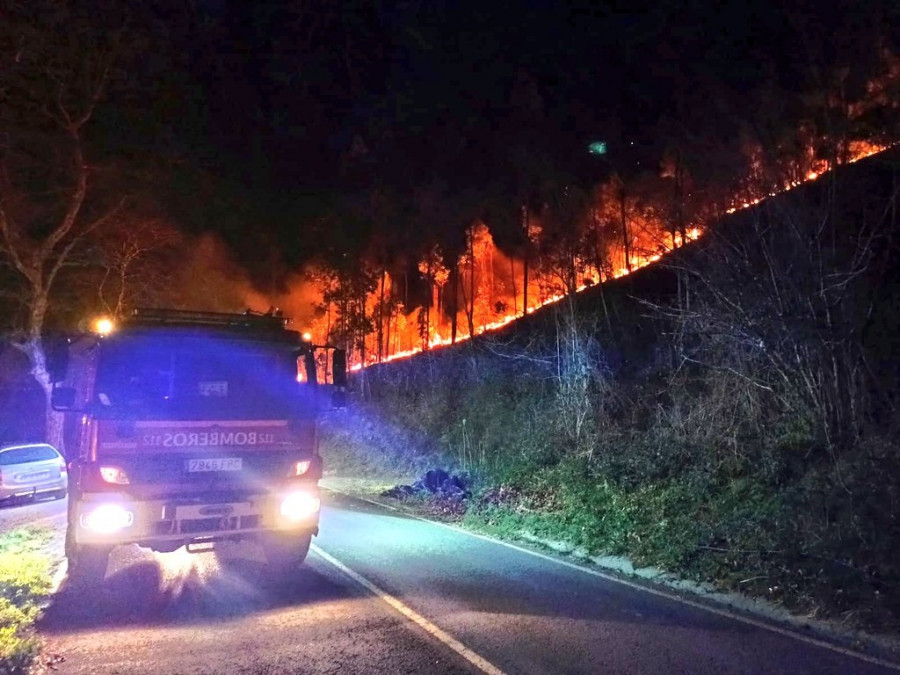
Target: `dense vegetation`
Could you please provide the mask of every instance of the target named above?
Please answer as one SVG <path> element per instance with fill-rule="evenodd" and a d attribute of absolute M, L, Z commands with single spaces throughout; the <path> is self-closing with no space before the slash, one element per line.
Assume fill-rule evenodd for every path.
<path fill-rule="evenodd" d="M 668 257 L 665 262 L 564 301 L 490 338 L 367 369 L 359 378 L 355 410 L 330 427 L 325 448 L 350 448 L 371 467 L 420 468 L 438 461 L 448 468 L 471 472 L 478 487 L 465 518 L 513 537 L 522 532 L 568 542 L 594 554 L 610 553 L 785 604 L 796 610 L 885 630 L 900 627 L 900 591 L 896 553 L 900 548 L 900 444 L 896 441 L 898 376 L 894 352 L 900 286 L 890 271 L 897 256 L 898 154 L 892 153 L 849 168 L 819 184 L 794 191 L 724 221 L 700 241 Z"/>

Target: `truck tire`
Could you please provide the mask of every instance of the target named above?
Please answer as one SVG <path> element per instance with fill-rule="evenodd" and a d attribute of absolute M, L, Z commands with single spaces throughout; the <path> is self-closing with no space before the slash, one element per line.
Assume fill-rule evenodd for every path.
<path fill-rule="evenodd" d="M 300 535 L 270 535 L 263 540 L 263 548 L 269 569 L 278 577 L 284 577 L 297 570 L 307 556 L 311 544 L 312 534 Z"/>
<path fill-rule="evenodd" d="M 112 547 L 104 546 L 79 545 L 71 541 L 71 537 L 67 531 L 65 547 L 68 568 L 67 573 L 67 580 L 74 585 L 81 586 L 99 585 L 104 579 L 108 564 L 109 555 Z"/>

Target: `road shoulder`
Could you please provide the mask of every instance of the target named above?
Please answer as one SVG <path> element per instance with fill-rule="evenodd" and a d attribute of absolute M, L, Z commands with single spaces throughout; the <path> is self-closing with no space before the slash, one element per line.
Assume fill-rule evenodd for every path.
<path fill-rule="evenodd" d="M 432 507 L 426 501 L 414 500 L 403 501 L 383 496 L 381 492 L 395 484 L 382 479 L 348 478 L 332 476 L 321 480 L 321 487 L 339 498 L 362 502 L 430 522 L 535 555 L 651 593 L 663 596 L 747 623 L 837 651 L 850 654 L 900 670 L 900 635 L 876 635 L 850 629 L 837 622 L 796 615 L 777 605 L 738 594 L 719 591 L 710 585 L 682 579 L 658 569 L 637 567 L 626 558 L 615 556 L 593 556 L 565 542 L 548 540 L 523 531 L 515 538 L 502 539 L 490 533 L 468 526 L 457 516 Z"/>

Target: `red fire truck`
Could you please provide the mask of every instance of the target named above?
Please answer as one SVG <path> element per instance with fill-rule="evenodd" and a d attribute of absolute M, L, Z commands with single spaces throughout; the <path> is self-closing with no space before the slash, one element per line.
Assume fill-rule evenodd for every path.
<path fill-rule="evenodd" d="M 326 405 L 338 404 L 346 383 L 346 360 L 343 350 L 315 346 L 287 326 L 287 320 L 278 315 L 232 314 L 140 309 L 108 335 L 87 335 L 71 340 L 52 399 L 54 408 L 65 412 L 64 441 L 71 480 L 65 548 L 72 580 L 102 580 L 113 546 L 133 543 L 164 553 L 185 546 L 190 552 L 207 551 L 223 540 L 255 539 L 261 544 L 270 565 L 285 574 L 303 561 L 318 529 L 322 464 L 317 445 L 317 418 Z M 319 373 L 326 362 L 331 387 L 324 387 Z M 331 389 L 334 399 L 328 402 L 325 389 Z"/>

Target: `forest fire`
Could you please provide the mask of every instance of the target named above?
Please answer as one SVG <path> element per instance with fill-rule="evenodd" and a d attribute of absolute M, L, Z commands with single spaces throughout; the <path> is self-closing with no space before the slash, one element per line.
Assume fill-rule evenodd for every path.
<path fill-rule="evenodd" d="M 557 233 L 551 215 L 531 214 L 526 225 L 532 248 L 528 260 L 507 254 L 496 245 L 487 224 L 477 221 L 467 229 L 465 250 L 452 262 L 436 246 L 417 263 L 417 271 L 430 288 L 430 302 L 409 311 L 401 301 L 386 302 L 402 296 L 400 285 L 388 271 L 382 271 L 375 288 L 365 296 L 365 315 L 374 327 L 351 348 L 351 369 L 358 370 L 371 364 L 409 357 L 424 350 L 440 348 L 502 327 L 531 312 L 610 279 L 618 278 L 662 259 L 666 254 L 702 236 L 708 217 L 714 217 L 716 209 L 704 209 L 707 219 L 696 218 L 675 228 L 665 219 L 666 209 L 647 200 L 614 200 L 600 189 L 590 205 L 568 223 L 575 236 L 554 251 L 543 243 Z M 748 191 L 724 210 L 727 215 L 756 205 L 767 198 L 821 177 L 833 168 L 829 162 L 819 161 L 805 171 L 804 178 L 777 183 L 767 190 Z M 323 309 L 308 327 L 314 339 L 324 341 L 341 319 L 340 308 L 322 300 L 316 304 Z M 848 145 L 849 155 L 843 163 L 854 162 L 885 150 L 889 146 L 858 142 Z"/>
<path fill-rule="evenodd" d="M 410 259 L 410 250 L 398 248 L 389 254 L 383 242 L 361 247 L 352 265 L 339 264 L 306 271 L 305 281 L 278 303 L 289 308 L 315 307 L 314 317 L 305 309 L 293 312 L 317 342 L 331 342 L 347 348 L 351 367 L 359 368 L 459 342 L 500 327 L 566 297 L 657 262 L 671 252 L 699 238 L 712 222 L 830 173 L 835 169 L 892 148 L 891 131 L 870 122 L 897 108 L 894 93 L 900 81 L 900 60 L 887 50 L 881 54 L 885 66 L 851 101 L 841 89 L 827 88 L 814 99 L 813 113 L 766 143 L 749 133 L 733 145 L 725 171 L 696 171 L 705 160 L 704 150 L 693 150 L 693 172 L 685 150 L 676 144 L 661 155 L 657 172 L 644 167 L 629 174 L 611 173 L 588 190 L 556 177 L 520 201 L 518 222 L 488 223 L 489 219 L 471 218 L 462 240 L 434 238 Z M 608 154 L 604 143 L 589 148 L 591 154 Z M 368 208 L 381 213 L 377 195 Z"/>
<path fill-rule="evenodd" d="M 851 80 L 844 68 L 796 95 L 772 82 L 747 120 L 738 116 L 715 137 L 662 125 L 659 137 L 631 139 L 619 129 L 614 142 L 594 141 L 582 149 L 590 164 L 553 155 L 557 151 L 526 135 L 504 150 L 496 184 L 456 187 L 452 179 L 466 168 L 441 166 L 434 181 L 414 181 L 397 189 L 373 175 L 378 160 L 365 146 L 343 158 L 346 179 L 353 192 L 316 224 L 341 233 L 340 244 L 308 263 L 299 276 L 271 283 L 290 289 L 266 298 L 256 290 L 241 293 L 249 307 L 281 306 L 316 343 L 345 347 L 351 367 L 358 369 L 452 344 L 504 326 L 547 305 L 652 264 L 702 236 L 708 227 L 733 213 L 832 173 L 835 169 L 895 147 L 896 129 L 888 121 L 897 117 L 900 86 L 900 58 L 884 46 L 866 72 Z"/>
<path fill-rule="evenodd" d="M 824 160 L 820 160 L 815 163 L 815 167 L 807 171 L 803 180 L 793 180 L 783 183 L 780 189 L 772 189 L 762 197 L 757 196 L 736 202 L 726 210 L 727 215 L 758 204 L 765 199 L 790 190 L 809 181 L 813 181 L 830 171 L 833 167 L 832 163 Z M 850 164 L 882 152 L 894 146 L 876 144 L 864 141 L 852 141 L 848 146 L 846 159 L 839 164 Z"/>

